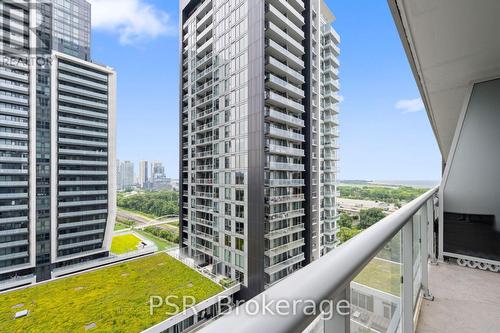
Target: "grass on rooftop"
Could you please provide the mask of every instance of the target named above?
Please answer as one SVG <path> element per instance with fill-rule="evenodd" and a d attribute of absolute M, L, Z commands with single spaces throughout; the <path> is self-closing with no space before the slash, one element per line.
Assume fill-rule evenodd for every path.
<path fill-rule="evenodd" d="M 118 231 L 123 230 L 129 228 L 129 227 L 121 223 L 117 222 L 115 222 L 114 231 Z"/>
<path fill-rule="evenodd" d="M 162 251 L 176 247 L 178 247 L 178 244 L 165 240 L 143 230 L 137 229 L 136 228 L 135 232 L 139 234 L 146 239 L 147 239 L 153 242 L 157 246 L 158 250 L 158 251 Z"/>
<path fill-rule="evenodd" d="M 61 279 L 0 295 L 0 332 L 85 332 L 85 326 L 95 323 L 96 327 L 88 332 L 111 332 L 136 333 L 163 321 L 170 317 L 164 313 L 172 309 L 167 307 L 157 308 L 151 317 L 149 308 L 150 296 L 158 295 L 164 297 L 171 295 L 182 296 L 192 296 L 199 302 L 217 294 L 223 290 L 220 286 L 166 254 L 161 253 L 154 255 L 86 273 Z M 27 309 L 30 315 L 14 320 L 14 313 Z"/>
<path fill-rule="evenodd" d="M 354 280 L 355 282 L 399 297 L 400 296 L 401 282 L 401 268 L 400 264 L 377 258 L 374 258 L 358 275 Z"/>
<path fill-rule="evenodd" d="M 115 254 L 122 254 L 130 252 L 137 250 L 138 245 L 140 244 L 142 240 L 136 236 L 132 234 L 127 234 L 123 235 L 113 236 L 112 241 L 111 247 L 110 251 Z"/>

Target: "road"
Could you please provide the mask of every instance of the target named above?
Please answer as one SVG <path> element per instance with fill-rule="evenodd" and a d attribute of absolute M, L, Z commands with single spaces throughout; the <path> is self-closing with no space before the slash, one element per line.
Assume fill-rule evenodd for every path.
<path fill-rule="evenodd" d="M 178 227 L 174 226 L 168 226 L 164 224 L 166 224 L 178 221 L 180 219 L 177 217 L 170 217 L 158 219 L 153 219 L 140 215 L 131 212 L 118 209 L 117 213 L 117 217 L 133 221 L 137 223 L 136 229 L 143 229 L 149 226 L 160 226 L 161 228 L 176 232 L 178 232 Z"/>

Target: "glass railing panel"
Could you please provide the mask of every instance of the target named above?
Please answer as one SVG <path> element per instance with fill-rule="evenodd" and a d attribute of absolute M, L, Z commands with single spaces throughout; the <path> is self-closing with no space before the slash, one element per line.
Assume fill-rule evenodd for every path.
<path fill-rule="evenodd" d="M 422 221 L 425 217 L 425 207 L 424 205 L 412 219 L 412 226 L 413 230 L 412 235 L 412 245 L 413 279 L 413 298 L 414 310 L 416 306 L 421 287 L 422 280 L 421 253 L 421 231 Z"/>
<path fill-rule="evenodd" d="M 402 273 L 401 250 L 401 231 L 390 241 L 384 247 L 365 267 L 353 280 L 350 285 L 350 333 L 381 332 L 396 332 L 399 326 L 401 317 L 401 297 L 402 293 L 401 280 Z"/>

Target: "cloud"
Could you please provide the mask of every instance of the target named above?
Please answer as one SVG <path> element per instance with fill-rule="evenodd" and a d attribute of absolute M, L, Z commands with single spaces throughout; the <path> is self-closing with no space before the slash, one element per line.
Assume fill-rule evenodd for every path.
<path fill-rule="evenodd" d="M 344 98 L 345 100 L 344 96 L 339 94 L 338 96 L 337 94 L 337 98 L 340 104 L 341 103 L 344 101 Z"/>
<path fill-rule="evenodd" d="M 151 40 L 164 35 L 175 35 L 177 30 L 169 14 L 159 9 L 143 0 L 89 0 L 92 6 L 92 27 L 96 29 L 116 34 L 119 36 L 119 40 L 122 45 L 128 45 L 135 44 Z"/>
<path fill-rule="evenodd" d="M 395 108 L 401 110 L 403 114 L 417 112 L 421 111 L 425 109 L 425 107 L 420 97 L 415 99 L 404 100 L 400 100 L 395 104 Z"/>

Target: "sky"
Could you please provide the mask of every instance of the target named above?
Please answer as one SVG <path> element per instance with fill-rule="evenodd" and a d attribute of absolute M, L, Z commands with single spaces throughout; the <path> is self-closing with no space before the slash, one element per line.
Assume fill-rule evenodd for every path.
<path fill-rule="evenodd" d="M 386 1 L 338 0 L 325 0 L 337 18 L 333 26 L 341 36 L 340 77 L 341 89 L 339 93 L 343 98 L 340 109 L 340 179 L 389 180 L 440 180 L 441 159 L 437 145 L 405 54 Z M 90 0 L 93 6 L 92 52 L 94 61 L 116 68 L 118 78 L 117 129 L 117 155 L 120 160 L 132 160 L 137 165 L 139 160 L 159 160 L 165 163 L 167 176 L 178 178 L 178 21 L 178 0 Z"/>

